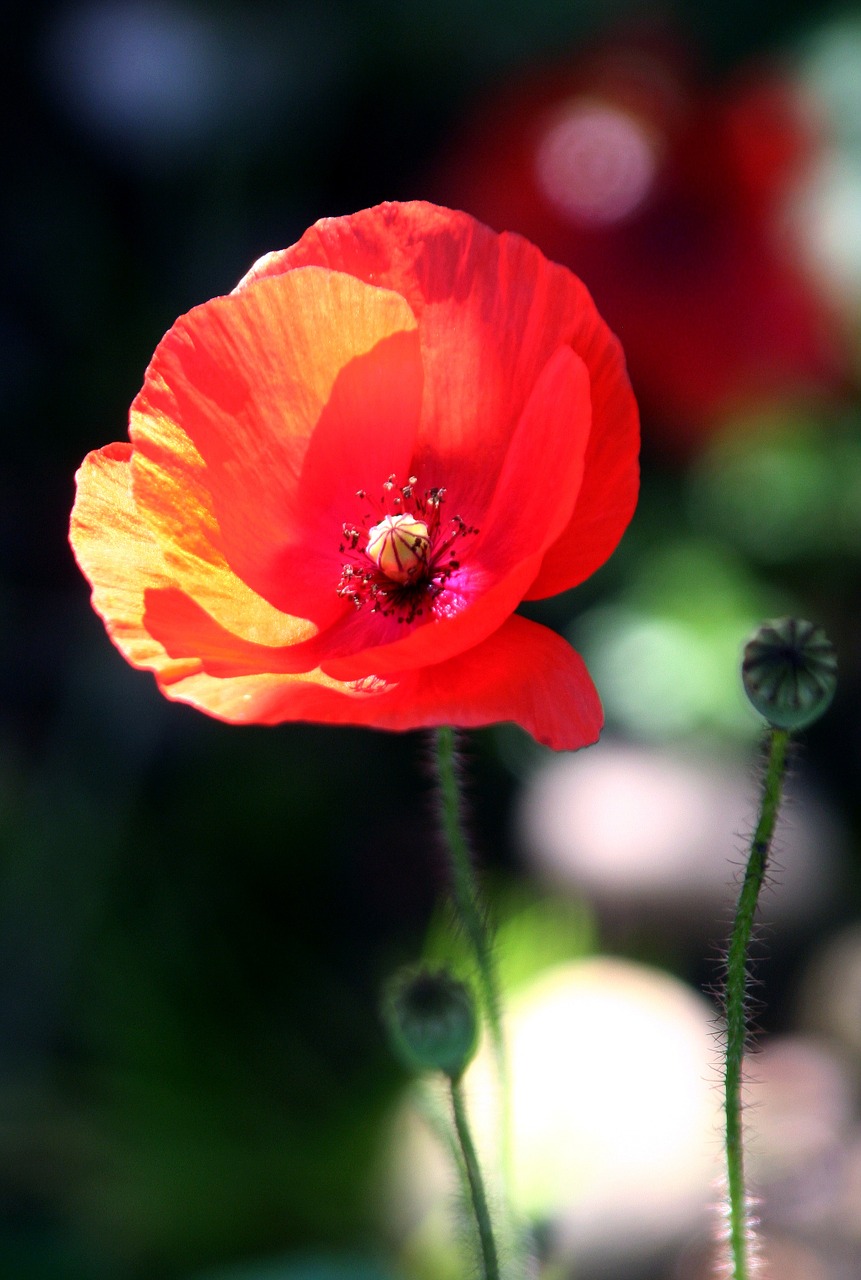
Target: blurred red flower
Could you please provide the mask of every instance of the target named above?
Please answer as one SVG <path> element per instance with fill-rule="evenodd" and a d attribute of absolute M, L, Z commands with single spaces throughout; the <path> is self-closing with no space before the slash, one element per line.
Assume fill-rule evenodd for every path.
<path fill-rule="evenodd" d="M 847 342 L 821 284 L 802 266 L 800 248 L 790 232 L 788 211 L 793 194 L 820 150 L 819 130 L 798 88 L 777 71 L 759 69 L 721 89 L 702 86 L 685 56 L 665 38 L 645 37 L 609 45 L 569 64 L 532 74 L 484 105 L 442 162 L 436 188 L 441 197 L 493 225 L 522 233 L 586 280 L 603 315 L 624 343 L 632 380 L 648 422 L 648 441 L 684 452 L 724 413 L 750 403 L 837 384 L 848 369 Z"/>
<path fill-rule="evenodd" d="M 79 473 L 70 540 L 109 634 L 130 663 L 153 671 L 163 694 L 233 722 L 326 721 L 398 730 L 445 723 L 464 727 L 511 719 L 556 749 L 594 742 L 602 722 L 600 702 L 580 657 L 555 632 L 513 614 L 519 602 L 563 591 L 586 578 L 611 554 L 636 502 L 638 421 L 621 351 L 580 281 L 518 236 L 498 236 L 466 215 L 422 203 L 392 204 L 317 223 L 292 248 L 261 258 L 232 294 L 209 301 L 179 319 L 158 346 L 130 415 L 131 444 L 113 444 L 88 456 Z"/>

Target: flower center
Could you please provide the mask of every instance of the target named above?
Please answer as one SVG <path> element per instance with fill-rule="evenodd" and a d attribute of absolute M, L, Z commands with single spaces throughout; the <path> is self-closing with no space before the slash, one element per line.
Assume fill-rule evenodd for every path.
<path fill-rule="evenodd" d="M 427 522 L 405 513 L 396 515 L 387 515 L 369 530 L 366 554 L 388 578 L 403 585 L 413 582 L 424 572 L 431 544 Z"/>
<path fill-rule="evenodd" d="M 458 545 L 463 538 L 479 533 L 458 515 L 444 521 L 441 511 L 445 498 L 445 488 L 432 488 L 419 495 L 415 476 L 399 487 L 393 474 L 384 484 L 379 502 L 374 504 L 363 489 L 356 495 L 371 508 L 359 525 L 344 524 L 340 550 L 346 556 L 337 590 L 339 596 L 351 600 L 357 609 L 369 605 L 372 610 L 396 616 L 399 622 L 411 622 L 423 615 L 430 604 L 444 589 L 449 578 L 460 566 Z"/>

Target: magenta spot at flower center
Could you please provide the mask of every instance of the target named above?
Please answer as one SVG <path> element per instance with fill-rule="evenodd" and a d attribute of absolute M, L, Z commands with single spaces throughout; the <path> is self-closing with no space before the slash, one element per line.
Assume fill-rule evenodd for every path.
<path fill-rule="evenodd" d="M 359 525 L 344 524 L 340 550 L 346 556 L 337 590 L 339 596 L 352 601 L 356 608 L 367 607 L 386 616 L 395 615 L 399 622 L 411 622 L 425 615 L 434 599 L 443 591 L 449 576 L 461 566 L 459 556 L 462 539 L 479 533 L 458 515 L 444 519 L 441 512 L 445 497 L 445 488 L 431 488 L 420 494 L 416 491 L 417 477 L 410 477 L 406 485 L 398 486 L 394 474 L 383 485 L 379 503 L 373 503 L 363 489 L 356 494 L 368 506 L 368 511 Z"/>

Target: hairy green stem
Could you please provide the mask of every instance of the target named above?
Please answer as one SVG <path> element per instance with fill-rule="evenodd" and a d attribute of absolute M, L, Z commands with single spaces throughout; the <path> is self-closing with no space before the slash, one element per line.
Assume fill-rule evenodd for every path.
<path fill-rule="evenodd" d="M 442 805 L 442 823 L 449 860 L 452 894 L 456 913 L 475 957 L 484 1008 L 499 1076 L 502 1113 L 503 1164 L 508 1178 L 510 1159 L 509 1086 L 507 1061 L 501 1012 L 501 1002 L 491 937 L 482 905 L 471 854 L 464 827 L 457 764 L 457 750 L 455 732 L 451 727 L 440 727 L 436 734 L 436 761 Z"/>
<path fill-rule="evenodd" d="M 499 1280 L 500 1274 L 498 1256 L 486 1194 L 480 1168 L 467 1117 L 460 1080 L 450 1079 L 451 1098 L 455 1128 L 461 1151 L 477 1226 L 485 1280 Z"/>
<path fill-rule="evenodd" d="M 732 1280 L 749 1280 L 749 1227 L 744 1170 L 741 1095 L 743 1058 L 747 1036 L 746 999 L 749 948 L 759 894 L 762 886 L 784 784 L 789 731 L 771 728 L 767 764 L 759 816 L 737 905 L 730 941 L 726 975 L 725 1007 L 726 1025 L 725 1092 L 725 1138 L 727 1167 L 730 1249 L 733 1269 Z"/>

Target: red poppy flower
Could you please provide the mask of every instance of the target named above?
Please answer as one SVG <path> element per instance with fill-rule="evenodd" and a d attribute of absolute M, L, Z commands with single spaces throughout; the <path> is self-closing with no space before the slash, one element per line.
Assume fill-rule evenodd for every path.
<path fill-rule="evenodd" d="M 232 294 L 209 301 L 179 319 L 158 346 L 130 415 L 131 444 L 114 444 L 89 455 L 80 470 L 70 540 L 112 639 L 133 665 L 153 670 L 163 693 L 232 722 L 325 721 L 397 730 L 446 723 L 465 727 L 511 719 L 554 748 L 574 748 L 595 740 L 602 724 L 599 700 L 580 657 L 556 633 L 514 614 L 519 602 L 553 594 L 580 583 L 611 554 L 632 514 L 637 488 L 637 414 L 619 345 L 598 315 L 582 282 L 517 236 L 495 234 L 466 215 L 422 203 L 390 204 L 316 224 L 294 247 L 261 259 Z"/>
<path fill-rule="evenodd" d="M 686 55 L 664 38 L 644 36 L 606 45 L 581 58 L 531 74 L 486 103 L 443 160 L 436 186 L 441 196 L 491 224 L 519 232 L 586 279 L 602 312 L 624 343 L 633 382 L 648 419 L 649 440 L 672 451 L 685 452 L 730 411 L 780 395 L 840 387 L 849 369 L 847 336 L 821 284 L 804 266 L 799 238 L 790 234 L 788 212 L 793 195 L 823 148 L 810 105 L 788 75 L 757 67 L 720 88 L 704 85 Z"/>

